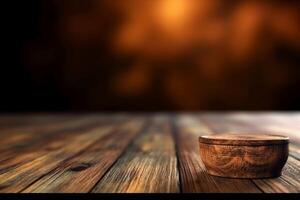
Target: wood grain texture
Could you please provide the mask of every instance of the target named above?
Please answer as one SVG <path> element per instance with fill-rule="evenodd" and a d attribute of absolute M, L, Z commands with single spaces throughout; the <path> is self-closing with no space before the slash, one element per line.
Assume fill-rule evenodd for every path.
<path fill-rule="evenodd" d="M 259 180 L 259 179 L 254 180 L 254 181 L 264 192 L 271 193 L 299 193 L 300 191 L 300 178 L 299 180 L 300 174 L 300 168 L 299 161 L 291 157 L 289 157 L 288 161 L 288 165 L 284 168 L 282 174 L 283 174 L 280 178 L 270 179 L 263 179 Z"/>
<path fill-rule="evenodd" d="M 144 119 L 129 121 L 110 134 L 103 137 L 95 141 L 92 145 L 88 147 L 81 153 L 62 162 L 53 170 L 48 173 L 33 184 L 27 188 L 22 192 L 69 192 L 76 193 L 89 192 L 92 188 L 114 162 L 133 138 L 141 131 L 145 121 Z"/>
<path fill-rule="evenodd" d="M 72 123 L 66 123 L 62 120 L 64 122 L 64 126 L 59 122 L 57 126 L 51 124 L 51 127 L 46 126 L 37 130 L 33 133 L 28 133 L 31 139 L 27 139 L 21 142 L 14 143 L 0 152 L 0 160 L 3 162 L 0 162 L 0 174 L 5 173 L 5 172 L 23 164 L 27 163 L 56 149 L 63 145 L 63 141 L 67 141 L 67 139 L 72 139 L 73 137 L 86 131 L 92 130 L 93 128 L 98 127 L 102 125 L 110 125 L 114 123 L 114 121 L 108 122 L 98 117 L 88 118 L 82 116 L 82 120 L 72 120 Z M 19 133 L 12 132 L 11 137 Z"/>
<path fill-rule="evenodd" d="M 288 150 L 288 144 L 277 144 L 273 145 L 267 144 L 257 146 L 257 144 L 254 146 L 246 145 L 240 146 L 242 145 L 214 144 L 210 144 L 204 143 L 200 140 L 199 145 L 201 158 L 209 174 L 217 176 L 235 178 L 265 178 L 278 177 L 281 175 L 281 171 L 287 160 L 289 151 Z M 257 142 L 262 143 L 262 140 Z M 244 144 L 247 144 L 246 140 Z M 250 143 L 253 144 L 253 141 Z"/>
<path fill-rule="evenodd" d="M 36 149 L 32 149 L 24 154 L 19 155 L 21 160 L 23 156 L 32 158 L 29 162 L 25 162 L 18 165 L 12 167 L 0 174 L 0 192 L 19 192 L 31 184 L 45 174 L 52 170 L 60 163 L 66 159 L 71 157 L 77 154 L 82 151 L 89 146 L 96 140 L 111 132 L 115 126 L 111 124 L 105 126 L 105 125 L 83 132 L 73 135 L 70 137 L 61 138 L 60 140 L 56 140 L 44 146 L 40 146 Z"/>
<path fill-rule="evenodd" d="M 300 160 L 300 145 L 290 144 L 289 147 L 290 156 L 291 156 L 297 159 L 298 160 Z"/>
<path fill-rule="evenodd" d="M 281 131 L 273 129 L 266 129 L 266 121 L 272 126 L 272 115 L 268 114 L 267 115 L 263 114 L 258 115 L 256 119 L 255 116 L 257 115 L 248 115 L 238 113 L 240 114 L 230 114 L 216 115 L 214 114 L 201 116 L 201 119 L 216 133 L 221 133 L 225 131 L 235 132 L 237 131 L 244 132 L 248 132 L 250 131 L 254 133 L 257 132 L 259 133 L 268 131 L 270 133 L 277 133 Z M 299 188 L 297 184 L 299 179 L 299 175 L 295 169 L 300 167 L 300 163 L 299 159 L 294 159 L 289 156 L 287 163 L 283 169 L 282 176 L 275 179 L 266 179 L 258 180 L 254 179 L 253 182 L 264 192 L 270 193 L 293 192 L 299 192 Z M 297 139 L 295 139 L 295 134 L 289 134 L 289 132 L 282 133 L 283 134 L 289 136 L 292 141 L 297 142 Z M 290 148 L 290 152 L 299 152 L 299 149 L 297 145 L 289 145 L 293 147 Z M 286 116 L 285 116 L 285 120 L 292 120 Z M 259 121 L 256 121 L 258 117 Z"/>
<path fill-rule="evenodd" d="M 256 113 L 238 112 L 236 113 L 207 113 L 157 114 L 101 113 L 79 114 L 26 114 L 0 115 L 0 192 L 105 192 L 248 192 L 265 192 L 269 193 L 290 192 L 299 192 L 300 184 L 300 113 Z M 212 135 L 231 131 L 238 132 L 245 132 L 253 134 L 268 133 L 290 136 L 290 155 L 280 177 L 269 179 L 235 179 L 212 176 L 207 173 L 199 154 L 198 137 L 202 135 Z"/>
<path fill-rule="evenodd" d="M 112 168 L 96 186 L 92 192 L 107 192 L 112 193 L 125 192 L 134 193 L 169 192 L 174 193 L 179 192 L 179 179 L 176 164 L 177 162 L 174 143 L 172 137 L 170 124 L 168 118 L 161 116 L 153 117 L 153 121 L 151 126 L 145 133 L 141 135 L 118 161 Z"/>
<path fill-rule="evenodd" d="M 52 137 L 54 132 L 64 131 L 68 131 L 70 129 L 79 129 L 86 124 L 92 124 L 96 119 L 99 123 L 99 119 L 92 117 L 86 117 L 82 116 L 81 118 L 77 118 L 73 117 L 70 118 L 58 117 L 54 121 L 49 119 L 48 123 L 44 123 L 36 125 L 37 124 L 28 125 L 20 127 L 5 129 L 7 130 L 0 130 L 2 137 L 6 137 L 8 139 L 0 141 L 0 150 L 3 154 L 3 150 L 16 149 L 20 150 L 20 148 L 26 146 L 30 146 L 37 141 L 46 139 L 48 137 L 45 135 L 51 135 Z M 0 157 L 3 159 L 3 156 Z"/>
<path fill-rule="evenodd" d="M 199 135 L 203 135 L 214 134 L 211 130 L 196 117 L 183 116 L 176 119 L 177 129 L 178 156 L 179 162 L 181 179 L 181 183 L 183 192 L 243 192 L 248 193 L 252 192 L 259 193 L 260 191 L 250 180 L 230 179 L 212 176 L 207 174 L 205 167 L 201 159 L 199 154 L 198 139 Z"/>

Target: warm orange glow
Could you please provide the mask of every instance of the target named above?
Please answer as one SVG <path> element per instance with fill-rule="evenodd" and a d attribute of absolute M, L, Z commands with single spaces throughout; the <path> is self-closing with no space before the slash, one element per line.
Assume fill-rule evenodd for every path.
<path fill-rule="evenodd" d="M 190 18 L 192 14 L 194 6 L 194 1 L 186 0 L 165 0 L 161 1 L 157 1 L 157 12 L 155 13 L 157 16 L 157 20 L 165 31 L 180 31 L 180 29 L 185 28 L 185 26 L 191 18 Z"/>
<path fill-rule="evenodd" d="M 193 32 L 195 26 L 193 26 L 196 11 L 195 0 L 183 1 L 185 0 L 162 0 L 146 1 L 142 2 L 133 0 L 132 2 L 137 6 L 131 7 L 122 6 L 122 10 L 125 15 L 127 20 L 122 26 L 116 36 L 115 45 L 115 49 L 123 53 L 137 53 L 144 57 L 159 58 L 161 59 L 162 56 L 167 57 L 176 55 L 190 46 L 191 42 L 194 38 Z"/>
<path fill-rule="evenodd" d="M 110 104 L 114 97 L 127 99 L 130 103 L 141 98 L 150 105 L 155 101 L 159 105 L 163 103 L 178 109 L 216 108 L 220 105 L 227 106 L 239 105 L 252 107 L 263 106 L 267 109 L 272 107 L 273 99 L 277 98 L 288 84 L 296 84 L 289 82 L 300 78 L 290 78 L 300 73 L 289 73 L 288 66 L 291 71 L 299 69 L 297 61 L 300 48 L 300 25 L 299 2 L 289 3 L 282 1 L 274 1 L 263 0 L 259 1 L 247 0 L 228 1 L 224 0 L 128 0 L 78 1 L 67 0 L 56 1 L 58 19 L 54 27 L 58 29 L 51 33 L 59 42 L 58 47 L 62 46 L 62 62 L 51 62 L 51 67 L 56 66 L 63 75 L 67 92 L 77 84 L 79 88 L 86 88 L 93 96 L 86 99 L 93 99 L 96 105 L 104 99 L 99 95 L 97 100 L 97 91 L 106 91 L 111 98 L 103 105 Z M 264 101 L 265 105 L 253 103 L 250 92 L 260 90 L 255 97 Z M 37 59 L 36 63 L 37 69 L 44 59 Z M 82 86 L 80 81 L 85 81 L 91 85 Z M 51 51 L 60 54 L 55 45 Z M 269 95 L 272 100 L 263 100 Z M 45 55 L 37 51 L 38 56 Z M 143 98 L 149 93 L 150 98 Z"/>
<path fill-rule="evenodd" d="M 295 24 L 298 17 L 295 10 L 288 12 L 278 5 L 274 5 L 263 2 L 244 1 L 240 3 L 225 17 L 218 17 L 223 11 L 221 1 L 215 0 L 208 1 L 198 0 L 158 0 L 146 1 L 132 0 L 133 6 L 125 6 L 121 7 L 127 19 L 116 33 L 115 42 L 115 51 L 123 55 L 132 55 L 148 64 L 147 73 L 135 76 L 131 73 L 123 74 L 121 82 L 115 81 L 117 85 L 129 94 L 135 93 L 142 94 L 143 87 L 145 92 L 146 85 L 150 85 L 155 75 L 158 66 L 162 68 L 170 68 L 169 73 L 165 75 L 164 92 L 176 105 L 182 108 L 193 108 L 211 101 L 198 92 L 197 88 L 206 87 L 198 84 L 201 76 L 202 83 L 211 84 L 220 81 L 226 81 L 225 75 L 237 68 L 248 68 L 252 65 L 243 64 L 258 58 L 262 59 L 272 53 L 271 49 L 273 42 L 278 37 L 299 46 L 297 40 L 299 36 L 299 27 Z M 195 68 L 194 74 L 181 72 L 176 69 L 172 69 L 181 59 L 193 59 L 194 66 L 183 66 L 183 70 L 188 67 Z M 204 49 L 201 53 L 185 58 L 188 53 L 195 52 L 195 49 Z M 274 38 L 265 38 L 264 33 L 267 29 L 269 34 L 274 34 Z M 152 65 L 151 62 L 160 63 L 174 63 L 168 65 Z M 142 69 L 132 68 L 136 73 L 140 73 Z M 239 94 L 243 91 L 234 91 Z"/>

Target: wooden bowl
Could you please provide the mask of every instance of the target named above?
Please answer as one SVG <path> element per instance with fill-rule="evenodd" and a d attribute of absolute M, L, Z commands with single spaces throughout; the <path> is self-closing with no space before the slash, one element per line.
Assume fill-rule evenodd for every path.
<path fill-rule="evenodd" d="M 277 177 L 281 175 L 281 171 L 287 160 L 289 152 L 288 146 L 289 142 L 289 138 L 284 136 L 277 135 L 253 134 L 219 134 L 217 135 L 199 136 L 200 154 L 201 158 L 206 168 L 207 172 L 211 175 L 234 178 L 264 178 Z"/>

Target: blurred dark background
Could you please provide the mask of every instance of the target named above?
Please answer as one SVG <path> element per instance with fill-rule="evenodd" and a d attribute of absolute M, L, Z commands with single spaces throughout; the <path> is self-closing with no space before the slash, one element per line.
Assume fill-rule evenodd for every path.
<path fill-rule="evenodd" d="M 72 111 L 187 111 L 210 110 L 298 110 L 300 106 L 300 1 L 240 0 L 90 0 L 28 0 L 26 1 L 10 1 L 13 5 L 7 8 L 9 13 L 4 18 L 11 27 L 5 30 L 11 37 L 5 38 L 13 49 L 2 63 L 0 91 L 1 91 L 0 112 Z"/>

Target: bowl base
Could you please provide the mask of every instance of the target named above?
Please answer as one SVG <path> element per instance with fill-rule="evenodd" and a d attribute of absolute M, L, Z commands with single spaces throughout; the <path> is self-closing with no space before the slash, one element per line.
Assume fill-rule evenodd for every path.
<path fill-rule="evenodd" d="M 281 171 L 279 172 L 271 173 L 267 173 L 249 174 L 245 173 L 241 174 L 228 174 L 218 173 L 208 170 L 206 170 L 207 173 L 212 176 L 220 177 L 224 178 L 241 179 L 262 179 L 273 178 L 277 178 L 281 176 L 282 175 Z"/>

